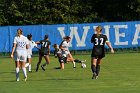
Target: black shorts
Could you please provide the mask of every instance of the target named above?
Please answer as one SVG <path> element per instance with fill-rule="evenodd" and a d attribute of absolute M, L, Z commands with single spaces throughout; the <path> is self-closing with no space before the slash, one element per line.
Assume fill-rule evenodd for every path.
<path fill-rule="evenodd" d="M 91 55 L 92 59 L 93 58 L 99 59 L 97 58 L 101 59 L 105 57 L 105 55 Z"/>
<path fill-rule="evenodd" d="M 67 63 L 67 57 L 60 57 L 58 58 L 59 62 L 60 63 Z"/>
<path fill-rule="evenodd" d="M 91 56 L 91 57 L 96 58 L 100 58 L 100 59 L 105 57 L 105 52 L 103 51 L 98 51 L 94 50 L 96 51 L 93 50 Z"/>
<path fill-rule="evenodd" d="M 48 55 L 49 55 L 48 51 L 46 50 L 40 50 L 39 53 L 39 55 L 43 56 Z"/>

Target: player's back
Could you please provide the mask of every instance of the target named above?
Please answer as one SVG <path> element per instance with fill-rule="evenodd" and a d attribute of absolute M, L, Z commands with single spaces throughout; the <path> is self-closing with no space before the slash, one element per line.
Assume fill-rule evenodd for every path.
<path fill-rule="evenodd" d="M 42 40 L 40 41 L 41 47 L 42 48 L 48 48 L 49 44 L 50 46 L 50 41 L 48 40 Z"/>
<path fill-rule="evenodd" d="M 107 39 L 106 35 L 101 34 L 97 35 L 98 34 L 93 34 L 92 39 L 91 37 L 91 41 L 94 45 L 93 50 L 95 54 L 100 55 L 105 51 L 104 47 L 105 45 L 105 41 L 106 43 Z"/>
<path fill-rule="evenodd" d="M 15 43 L 17 44 L 16 50 L 26 50 L 26 45 L 29 44 L 27 37 L 26 37 L 22 35 L 20 37 L 18 36 L 15 37 L 14 42 Z"/>

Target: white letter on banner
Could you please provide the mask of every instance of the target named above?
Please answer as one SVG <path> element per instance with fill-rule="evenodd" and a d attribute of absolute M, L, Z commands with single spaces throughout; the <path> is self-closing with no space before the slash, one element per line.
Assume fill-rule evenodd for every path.
<path fill-rule="evenodd" d="M 85 47 L 86 46 L 85 42 L 87 35 L 88 30 L 89 32 L 90 27 L 89 26 L 84 26 L 83 28 L 84 30 L 81 41 L 78 33 L 78 31 L 77 33 L 78 27 L 70 27 L 71 32 L 70 33 L 71 40 L 70 45 L 71 46 L 72 46 L 71 42 L 72 43 L 73 36 L 75 35 L 75 38 L 78 44 L 77 43 L 77 47 Z M 65 28 L 63 27 L 59 27 L 57 28 L 60 33 L 60 34 L 62 38 L 66 36 L 64 32 Z"/>
<path fill-rule="evenodd" d="M 65 28 L 63 27 L 58 27 L 57 30 L 59 31 L 62 38 L 65 37 L 65 33 L 64 32 Z"/>
<path fill-rule="evenodd" d="M 72 40 L 74 35 L 75 35 L 75 38 L 77 42 L 77 47 L 85 47 L 86 46 L 85 42 L 87 35 L 88 32 L 90 28 L 90 26 L 84 26 L 83 28 L 84 30 L 81 41 L 78 33 L 78 31 L 77 33 L 78 27 L 70 27 L 71 33 L 70 31 L 70 36 Z"/>
<path fill-rule="evenodd" d="M 115 34 L 116 40 L 115 45 L 128 45 L 128 41 L 122 42 L 120 42 L 120 37 L 125 37 L 125 33 L 119 33 L 120 30 L 118 29 L 122 28 L 127 29 L 129 27 L 126 25 L 115 25 L 113 26 L 115 30 Z"/>
<path fill-rule="evenodd" d="M 140 39 L 140 35 L 139 37 L 140 31 L 140 24 L 136 24 L 136 26 L 135 24 L 136 30 L 133 41 L 132 42 L 133 46 L 134 45 L 138 44 L 138 39 Z"/>
<path fill-rule="evenodd" d="M 107 26 L 104 26 L 105 30 L 105 35 L 107 36 L 108 40 L 110 40 L 109 33 L 110 26 L 109 25 L 105 25 Z"/>

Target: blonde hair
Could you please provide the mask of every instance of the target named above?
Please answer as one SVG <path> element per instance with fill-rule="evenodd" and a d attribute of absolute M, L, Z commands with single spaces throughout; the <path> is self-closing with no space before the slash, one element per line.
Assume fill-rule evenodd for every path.
<path fill-rule="evenodd" d="M 19 28 L 17 30 L 17 36 L 19 36 L 23 34 L 22 30 Z"/>
<path fill-rule="evenodd" d="M 99 27 L 98 25 L 96 29 L 100 31 L 101 33 L 102 31 L 102 26 L 99 25 Z"/>

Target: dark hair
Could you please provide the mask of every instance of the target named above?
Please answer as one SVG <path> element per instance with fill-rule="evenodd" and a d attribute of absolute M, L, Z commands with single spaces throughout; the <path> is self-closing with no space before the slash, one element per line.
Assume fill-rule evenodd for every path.
<path fill-rule="evenodd" d="M 27 37 L 29 39 L 33 36 L 30 34 L 28 34 Z"/>
<path fill-rule="evenodd" d="M 49 36 L 46 34 L 44 37 L 44 39 L 48 39 Z"/>
<path fill-rule="evenodd" d="M 66 36 L 62 38 L 65 39 L 67 40 L 71 38 L 72 37 Z"/>
<path fill-rule="evenodd" d="M 23 35 L 23 32 L 21 28 L 18 28 L 17 31 L 17 36 L 21 35 L 22 33 Z"/>

